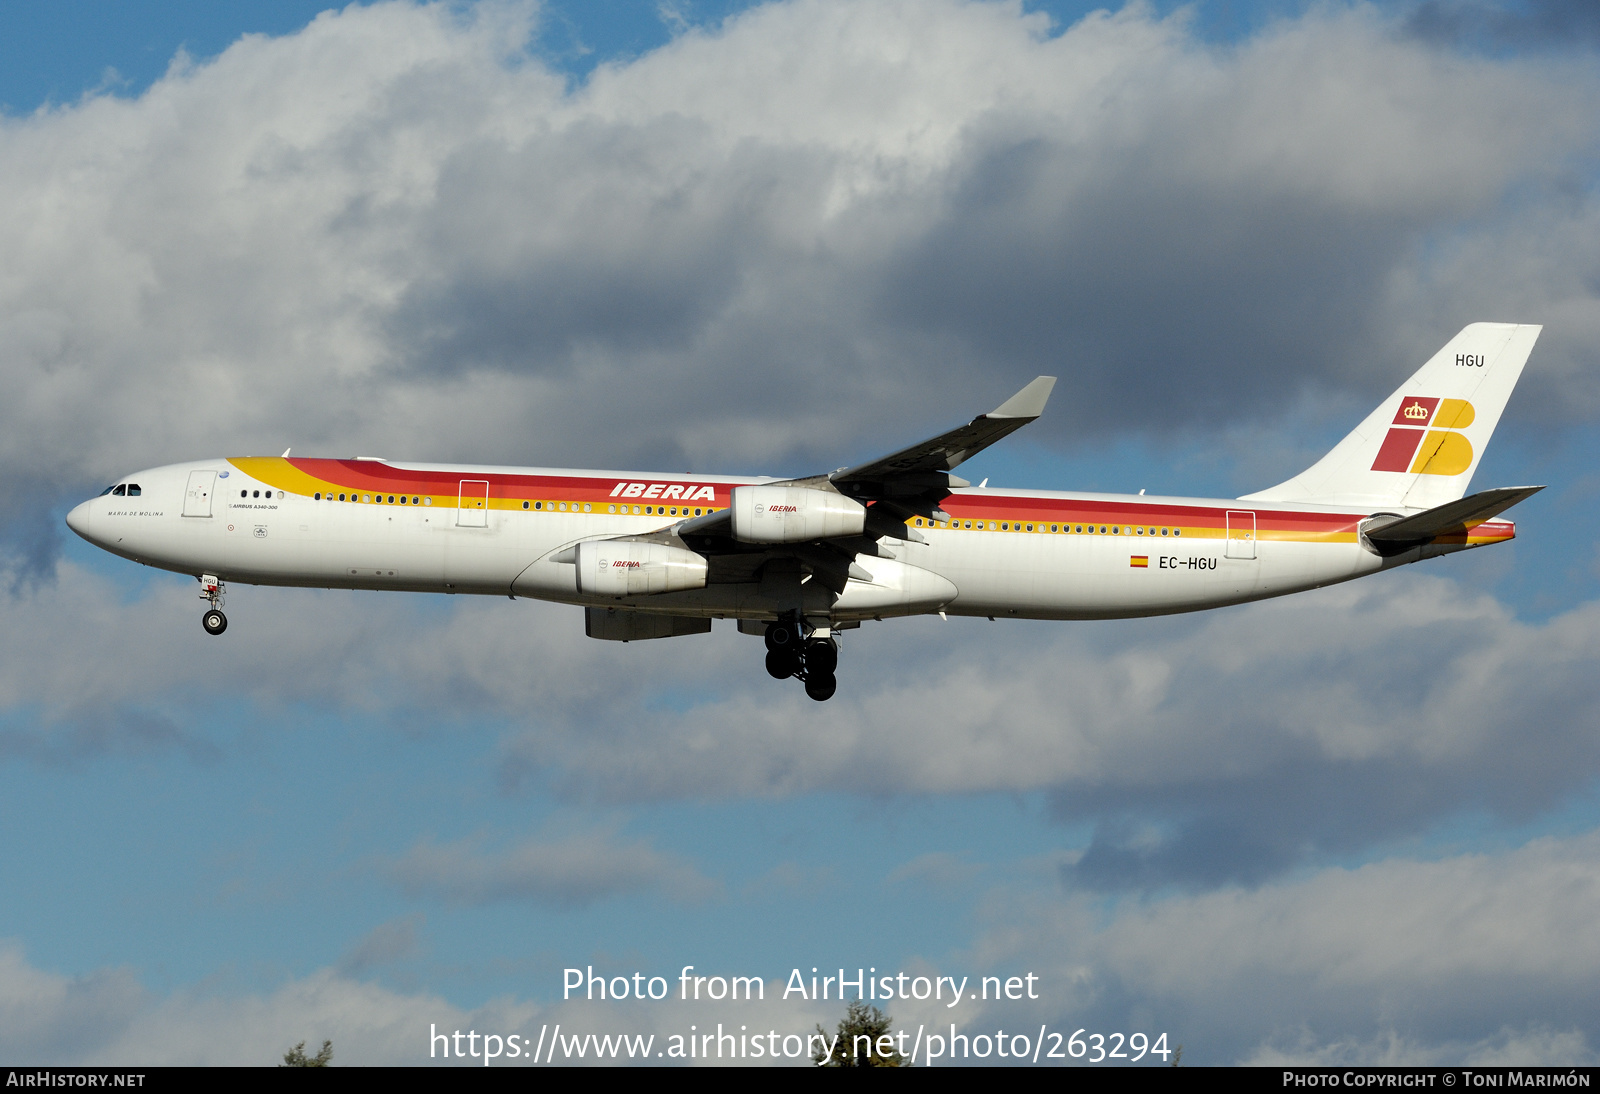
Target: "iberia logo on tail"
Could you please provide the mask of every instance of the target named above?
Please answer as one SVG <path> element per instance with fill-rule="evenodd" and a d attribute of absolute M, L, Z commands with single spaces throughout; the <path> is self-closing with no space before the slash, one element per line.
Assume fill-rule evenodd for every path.
<path fill-rule="evenodd" d="M 1476 415 L 1470 402 L 1460 399 L 1428 398 L 1413 396 L 1404 398 L 1371 468 L 1375 471 L 1451 476 L 1461 474 L 1472 465 L 1473 449 L 1469 440 L 1459 431 L 1471 425 Z"/>

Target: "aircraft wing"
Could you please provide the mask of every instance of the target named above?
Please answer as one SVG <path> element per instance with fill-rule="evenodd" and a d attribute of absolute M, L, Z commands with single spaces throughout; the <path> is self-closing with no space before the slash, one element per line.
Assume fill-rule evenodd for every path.
<path fill-rule="evenodd" d="M 891 495 L 908 492 L 905 488 L 926 482 L 937 485 L 948 480 L 947 473 L 969 458 L 1040 416 L 1056 381 L 1055 377 L 1041 375 L 993 411 L 974 418 L 971 422 L 882 458 L 835 472 L 827 477 L 842 490 L 847 486 L 863 489 L 844 491 Z"/>
<path fill-rule="evenodd" d="M 911 515 L 934 516 L 940 503 L 953 489 L 970 485 L 967 481 L 949 474 L 957 465 L 1041 416 L 1057 378 L 1040 375 L 994 410 L 962 425 L 887 456 L 828 474 L 783 481 L 782 485 L 823 486 L 827 484 L 879 511 L 876 520 L 869 520 L 869 534 L 877 525 L 876 535 L 897 535 L 905 539 L 904 519 Z M 731 514 L 725 510 L 679 524 L 678 535 L 697 536 L 727 536 L 731 527 Z"/>
<path fill-rule="evenodd" d="M 939 504 L 955 489 L 971 484 L 948 473 L 965 460 L 1040 416 L 1057 378 L 1041 375 L 992 411 L 955 428 L 887 456 L 835 472 L 771 484 L 835 490 L 868 506 L 864 534 L 808 543 L 760 545 L 738 543 L 732 537 L 732 511 L 728 508 L 680 523 L 662 532 L 712 560 L 713 580 L 750 580 L 759 564 L 774 557 L 795 559 L 830 588 L 841 593 L 848 578 L 866 576 L 854 562 L 856 555 L 896 557 L 877 542 L 884 537 L 921 541 L 921 536 L 905 524 L 912 515 L 942 520 Z"/>

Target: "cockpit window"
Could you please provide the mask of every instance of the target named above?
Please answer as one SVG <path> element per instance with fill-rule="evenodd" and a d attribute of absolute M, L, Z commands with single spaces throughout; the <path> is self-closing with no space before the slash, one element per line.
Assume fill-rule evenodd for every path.
<path fill-rule="evenodd" d="M 142 491 L 139 484 L 128 484 L 127 489 L 127 496 L 142 496 Z"/>
<path fill-rule="evenodd" d="M 111 494 L 115 487 L 116 486 L 108 486 L 101 492 L 99 496 L 105 496 Z"/>
<path fill-rule="evenodd" d="M 112 492 L 113 496 L 125 496 L 126 492 L 126 487 L 123 485 L 117 485 Z"/>

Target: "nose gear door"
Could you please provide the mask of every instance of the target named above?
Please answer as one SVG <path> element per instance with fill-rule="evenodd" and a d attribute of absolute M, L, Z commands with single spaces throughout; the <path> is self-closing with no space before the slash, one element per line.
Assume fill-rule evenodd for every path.
<path fill-rule="evenodd" d="M 190 471 L 181 514 L 185 517 L 210 517 L 212 513 L 212 497 L 215 489 L 216 471 Z"/>

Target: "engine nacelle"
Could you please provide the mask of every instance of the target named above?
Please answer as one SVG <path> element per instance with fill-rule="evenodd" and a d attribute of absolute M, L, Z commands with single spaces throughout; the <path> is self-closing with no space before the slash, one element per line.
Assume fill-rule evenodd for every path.
<path fill-rule="evenodd" d="M 835 492 L 804 487 L 773 485 L 749 485 L 733 488 L 731 501 L 733 538 L 746 543 L 789 543 L 863 534 L 867 509 L 858 502 Z"/>
<path fill-rule="evenodd" d="M 707 582 L 707 560 L 692 551 L 665 544 L 632 540 L 582 541 L 576 545 L 575 556 L 578 590 L 585 595 L 612 596 L 639 596 L 703 588 Z"/>

